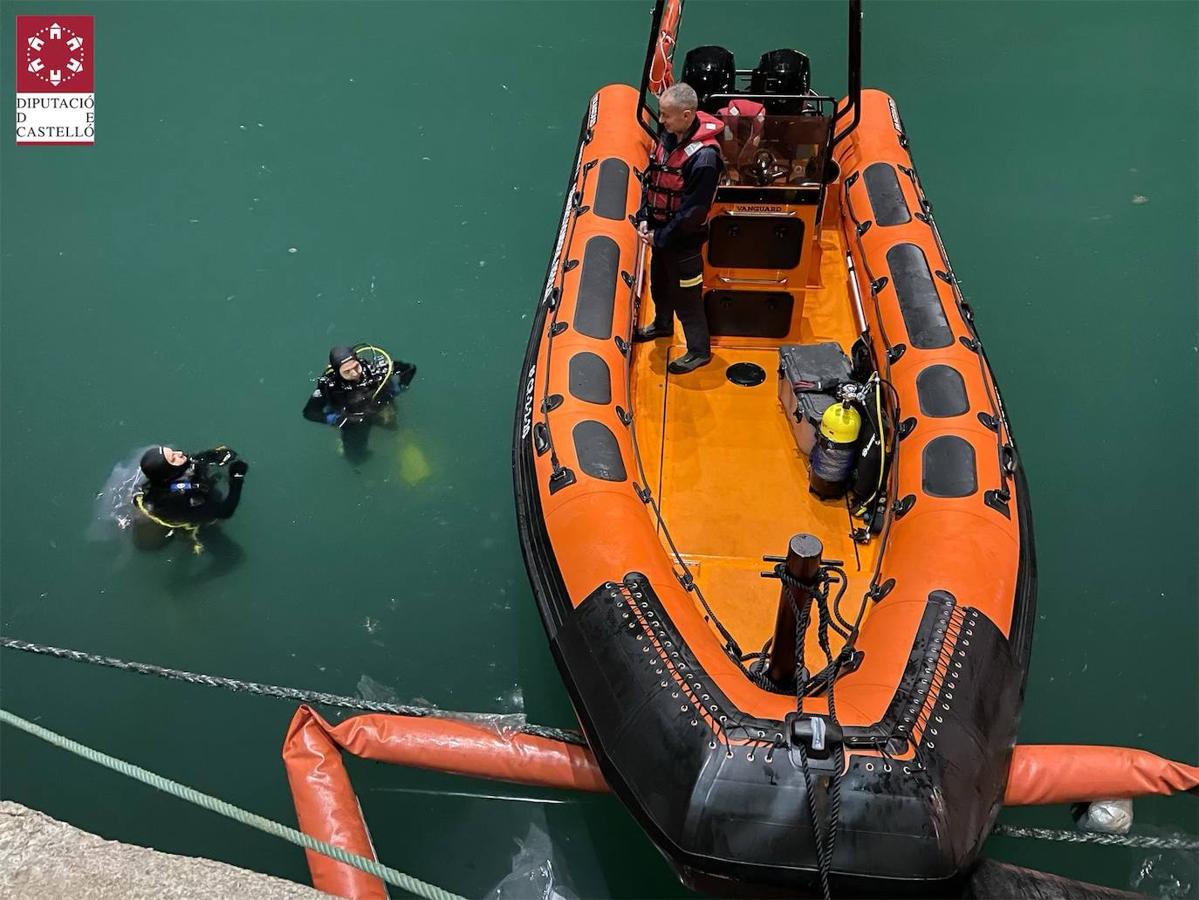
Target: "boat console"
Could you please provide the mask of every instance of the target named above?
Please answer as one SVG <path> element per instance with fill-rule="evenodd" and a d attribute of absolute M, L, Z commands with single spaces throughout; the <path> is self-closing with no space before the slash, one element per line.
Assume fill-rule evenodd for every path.
<path fill-rule="evenodd" d="M 738 71 L 732 53 L 722 47 L 702 46 L 687 53 L 682 79 L 697 89 L 702 109 L 722 118 L 726 127 L 720 142 L 724 171 L 710 217 L 710 239 L 705 252 L 704 301 L 713 337 L 798 341 L 806 290 L 819 287 L 820 224 L 830 182 L 836 181 L 837 165 L 831 160 L 835 99 L 811 92 L 809 57 L 794 49 L 776 49 L 763 54 L 757 67 Z"/>

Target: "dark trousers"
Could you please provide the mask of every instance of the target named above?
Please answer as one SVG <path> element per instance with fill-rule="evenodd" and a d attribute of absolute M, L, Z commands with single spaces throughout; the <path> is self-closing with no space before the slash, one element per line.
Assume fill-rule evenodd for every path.
<path fill-rule="evenodd" d="M 352 464 L 362 463 L 369 456 L 368 441 L 371 425 L 369 421 L 345 423 L 340 429 L 340 435 L 345 459 Z"/>
<path fill-rule="evenodd" d="M 655 308 L 654 326 L 660 329 L 673 330 L 673 316 L 677 315 L 682 325 L 688 351 L 706 356 L 711 353 L 710 335 L 703 304 L 702 285 L 703 262 L 702 247 L 681 250 L 654 248 L 651 258 L 650 282 Z"/>

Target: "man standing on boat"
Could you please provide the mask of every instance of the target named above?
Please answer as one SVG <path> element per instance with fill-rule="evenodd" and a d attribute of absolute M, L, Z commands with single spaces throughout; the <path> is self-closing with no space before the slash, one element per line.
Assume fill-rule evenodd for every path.
<path fill-rule="evenodd" d="M 699 110 L 696 90 L 682 82 L 667 87 L 659 96 L 659 117 L 662 129 L 645 177 L 642 205 L 637 215 L 640 239 L 653 247 L 650 276 L 656 316 L 650 326 L 636 329 L 633 340 L 640 342 L 673 335 L 673 315 L 678 315 L 686 339 L 687 353 L 667 366 L 671 374 L 685 374 L 711 362 L 710 335 L 703 306 L 702 287 L 703 265 L 702 248 L 708 237 L 708 217 L 723 166 L 718 141 L 725 127 L 720 120 Z"/>

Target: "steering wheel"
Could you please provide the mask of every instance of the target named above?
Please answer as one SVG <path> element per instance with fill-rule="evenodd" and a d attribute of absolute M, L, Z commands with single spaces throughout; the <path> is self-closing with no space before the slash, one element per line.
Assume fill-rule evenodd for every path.
<path fill-rule="evenodd" d="M 788 174 L 787 167 L 779 165 L 777 158 L 770 150 L 762 149 L 755 153 L 751 170 L 756 184 L 760 186 L 766 186 L 782 178 L 786 178 Z"/>

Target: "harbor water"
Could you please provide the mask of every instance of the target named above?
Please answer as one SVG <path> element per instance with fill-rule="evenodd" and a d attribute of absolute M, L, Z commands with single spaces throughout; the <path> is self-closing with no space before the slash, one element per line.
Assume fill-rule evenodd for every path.
<path fill-rule="evenodd" d="M 573 726 L 572 709 L 548 650 L 517 546 L 511 487 L 511 430 L 520 366 L 582 114 L 597 86 L 640 78 L 652 2 L 77 3 L 71 13 L 95 16 L 96 146 L 16 147 L 10 132 L 0 142 L 0 631 L 11 637 L 250 680 L 462 710 L 523 714 L 536 723 Z M 1199 6 L 1185 2 L 865 2 L 863 82 L 895 96 L 953 265 L 973 306 L 1029 474 L 1041 596 L 1020 741 L 1133 745 L 1193 763 L 1199 755 L 1198 426 Z M 687 891 L 615 798 L 548 792 L 348 761 L 381 860 L 466 896 L 481 897 L 512 871 L 520 847 L 551 847 L 554 876 L 578 897 L 686 897 Z M 279 750 L 294 704 L 3 651 L 0 655 L 2 706 L 41 725 L 282 822 L 295 823 Z M 6 730 L 0 731 L 0 794 L 105 837 L 216 859 L 307 883 L 302 852 Z M 193 556 L 185 540 L 145 553 L 97 510 L 97 496 L 116 465 L 160 441 L 193 450 L 226 443 L 251 463 L 241 507 L 206 554 Z M 762 51 L 792 45 L 810 53 L 816 90 L 845 91 L 845 8 L 842 2 L 711 2 L 689 3 L 679 45 L 726 44 L 748 68 Z M 375 429 L 365 460 L 345 459 L 336 432 L 299 414 L 331 344 L 372 340 L 419 367 L 392 430 Z M 1180 896 L 1194 861 L 1136 850 L 991 839 L 987 855 L 1068 876 Z M 1199 832 L 1194 798 L 1138 800 L 1138 830 Z M 0 98 L 14 97 L 13 16 L 51 14 L 51 3 L 2 2 Z M 1070 828 L 1066 808 L 1005 810 L 1003 822 Z"/>

